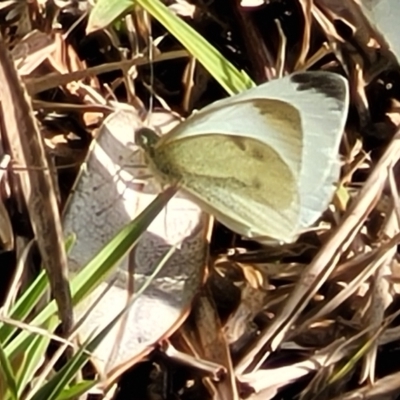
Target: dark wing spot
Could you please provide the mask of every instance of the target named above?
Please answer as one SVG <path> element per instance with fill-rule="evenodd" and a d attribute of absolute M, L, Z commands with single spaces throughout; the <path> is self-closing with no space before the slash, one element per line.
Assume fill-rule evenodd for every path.
<path fill-rule="evenodd" d="M 261 183 L 259 179 L 256 178 L 252 180 L 252 187 L 256 189 L 260 189 L 261 187 Z"/>
<path fill-rule="evenodd" d="M 264 144 L 258 143 L 258 141 L 254 140 L 250 140 L 247 138 L 235 137 L 231 137 L 232 142 L 242 151 L 245 152 L 247 157 L 251 157 L 259 161 L 265 161 L 265 153 L 263 149 Z"/>
<path fill-rule="evenodd" d="M 301 72 L 295 73 L 290 77 L 291 81 L 298 84 L 297 91 L 307 91 L 314 90 L 328 97 L 334 98 L 342 103 L 345 99 L 347 95 L 346 86 L 343 81 L 339 75 L 334 73 L 322 71 L 315 71 L 311 72 Z"/>
<path fill-rule="evenodd" d="M 245 151 L 246 149 L 246 144 L 243 138 L 233 136 L 229 138 L 232 140 L 232 141 L 240 150 Z"/>
<path fill-rule="evenodd" d="M 255 159 L 256 159 L 260 161 L 264 161 L 264 152 L 261 150 L 257 148 L 253 148 L 251 151 L 251 156 Z"/>

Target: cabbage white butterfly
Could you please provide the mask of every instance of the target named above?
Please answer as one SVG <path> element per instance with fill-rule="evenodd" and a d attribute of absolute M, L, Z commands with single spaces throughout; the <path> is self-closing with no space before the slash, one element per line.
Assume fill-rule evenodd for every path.
<path fill-rule="evenodd" d="M 135 135 L 136 144 L 144 150 L 146 161 L 153 174 L 163 183 L 173 184 L 178 183 L 181 189 L 205 211 L 213 215 L 222 223 L 237 233 L 247 237 L 261 240 L 267 238 L 285 242 L 293 242 L 303 229 L 313 224 L 327 207 L 333 196 L 340 171 L 338 156 L 340 142 L 346 120 L 349 99 L 347 81 L 339 75 L 328 72 L 301 72 L 268 82 L 231 97 L 216 102 L 193 114 L 161 138 L 147 128 L 139 129 Z"/>

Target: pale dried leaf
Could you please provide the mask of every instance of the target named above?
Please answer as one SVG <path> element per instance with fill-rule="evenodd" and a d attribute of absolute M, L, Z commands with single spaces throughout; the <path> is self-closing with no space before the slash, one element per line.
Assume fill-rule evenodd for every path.
<path fill-rule="evenodd" d="M 129 310 L 124 321 L 115 327 L 95 352 L 102 373 L 111 380 L 151 350 L 158 341 L 177 329 L 189 310 L 193 298 L 203 279 L 206 254 L 205 230 L 207 225 L 205 217 L 198 207 L 184 198 L 177 196 L 171 200 L 165 210 L 160 213 L 144 234 L 136 247 L 132 256 L 122 261 L 115 272 L 79 307 L 78 313 L 82 314 L 111 281 L 110 290 L 104 295 L 91 313 L 83 328 L 84 336 L 96 328 L 104 327 L 125 306 L 128 299 L 128 276 L 133 266 L 135 291 L 144 283 L 163 254 L 175 244 L 179 244 L 178 249 L 150 285 Z M 150 183 L 145 186 L 146 194 L 140 184 L 134 184 L 142 172 L 135 166 L 144 164 L 133 146 L 134 132 L 142 123 L 133 108 L 127 106 L 112 114 L 106 119 L 91 147 L 87 162 L 82 171 L 73 196 L 68 205 L 64 218 L 64 230 L 66 234 L 74 232 L 77 236 L 77 241 L 69 255 L 70 266 L 76 273 L 125 225 L 130 221 L 155 198 L 154 189 Z M 129 266 L 129 259 L 134 265 Z"/>

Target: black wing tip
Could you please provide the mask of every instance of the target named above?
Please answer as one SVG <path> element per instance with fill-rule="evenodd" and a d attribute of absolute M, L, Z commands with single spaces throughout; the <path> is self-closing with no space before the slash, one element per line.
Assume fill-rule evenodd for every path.
<path fill-rule="evenodd" d="M 325 71 L 310 71 L 306 72 L 295 73 L 290 76 L 291 82 L 298 84 L 298 91 L 314 90 L 326 96 L 333 98 L 342 103 L 345 103 L 348 97 L 348 85 L 346 79 L 340 75 L 336 73 Z"/>

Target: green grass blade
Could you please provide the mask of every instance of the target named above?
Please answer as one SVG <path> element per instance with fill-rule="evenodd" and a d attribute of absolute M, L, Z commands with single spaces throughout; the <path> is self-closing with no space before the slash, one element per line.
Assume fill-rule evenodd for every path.
<path fill-rule="evenodd" d="M 0 378 L 3 383 L 6 387 L 10 399 L 14 400 L 18 400 L 18 395 L 17 384 L 12 366 L 10 361 L 4 351 L 3 346 L 0 345 Z"/>
<path fill-rule="evenodd" d="M 65 400 L 76 399 L 85 394 L 92 388 L 97 384 L 97 381 L 93 381 L 83 380 L 72 386 L 63 390 L 63 391 L 57 398 L 57 400 Z"/>
<path fill-rule="evenodd" d="M 73 288 L 73 298 L 74 304 L 80 301 L 104 280 L 105 277 L 111 272 L 113 267 L 135 246 L 141 235 L 173 196 L 176 192 L 177 188 L 170 187 L 158 195 L 152 203 L 129 224 L 119 232 L 113 240 L 95 257 L 86 266 L 76 277 L 73 281 L 72 290 Z"/>
<path fill-rule="evenodd" d="M 120 0 L 116 1 L 104 0 L 98 0 L 93 8 L 90 13 L 89 18 L 87 30 L 88 33 L 104 28 L 112 23 L 123 14 L 133 7 L 133 0 Z"/>
<path fill-rule="evenodd" d="M 136 0 L 134 3 L 139 5 L 155 18 L 158 21 L 196 58 L 230 95 L 239 93 L 246 89 L 253 87 L 254 83 L 251 79 L 244 71 L 240 71 L 236 68 L 214 47 L 189 25 L 172 12 L 160 0 Z M 109 16 L 117 14 L 115 10 L 107 16 L 106 11 L 112 9 L 122 11 L 117 15 L 120 15 L 131 7 L 133 3 L 128 4 L 127 0 L 98 0 L 89 18 L 87 30 L 89 32 L 99 29 L 114 21 Z"/>
<path fill-rule="evenodd" d="M 29 345 L 25 352 L 25 357 L 20 369 L 19 370 L 17 375 L 18 377 L 18 391 L 19 397 L 24 392 L 26 388 L 29 383 L 34 377 L 37 371 L 40 366 L 50 341 L 50 338 L 39 334 L 30 332 L 29 334 L 30 336 Z M 53 318 L 48 321 L 48 327 L 47 327 L 49 331 L 54 331 L 58 324 L 57 318 L 54 314 Z"/>
<path fill-rule="evenodd" d="M 165 255 L 163 258 L 154 269 L 153 272 L 139 290 L 122 310 L 90 341 L 90 337 L 81 348 L 67 364 L 59 371 L 55 374 L 56 375 L 34 395 L 31 400 L 40 400 L 44 398 L 51 400 L 60 400 L 60 398 L 65 396 L 65 389 L 66 387 L 76 374 L 88 360 L 89 356 L 87 352 L 93 352 L 109 333 L 118 322 L 124 315 L 157 275 L 176 249 L 173 246 Z"/>
<path fill-rule="evenodd" d="M 72 280 L 71 284 L 71 288 L 74 304 L 78 303 L 96 287 L 112 269 L 132 248 L 137 242 L 141 235 L 148 226 L 169 200 L 176 192 L 177 188 L 170 188 L 157 196 L 155 200 L 136 218 L 119 232 L 117 234 Z M 5 347 L 5 352 L 8 357 L 25 351 L 29 346 L 31 336 L 30 332 L 22 331 L 16 338 Z M 35 317 L 31 323 L 36 326 L 40 326 L 50 318 L 56 314 L 57 309 L 54 301 L 52 301 Z"/>
<path fill-rule="evenodd" d="M 45 271 L 41 271 L 37 278 L 32 282 L 22 295 L 18 299 L 14 306 L 10 311 L 10 317 L 16 320 L 24 321 L 43 295 L 48 287 L 48 280 Z M 12 337 L 16 333 L 18 328 L 12 325 L 2 323 L 0 327 L 0 342 L 7 344 Z"/>
<path fill-rule="evenodd" d="M 49 284 L 45 270 L 43 269 L 33 282 L 29 285 L 22 295 L 20 296 L 12 307 L 9 312 L 9 317 L 18 321 L 25 321 L 28 315 L 29 315 L 45 294 Z M 6 345 L 9 341 L 17 332 L 17 328 L 12 325 L 0 323 L 0 343 Z M 67 253 L 72 246 L 75 240 L 75 238 L 71 236 L 66 239 L 65 244 Z"/>
<path fill-rule="evenodd" d="M 40 400 L 44 399 L 49 400 L 58 400 L 63 392 L 67 392 L 71 389 L 68 386 L 76 374 L 81 368 L 85 362 L 87 362 L 89 357 L 85 352 L 86 346 L 84 345 L 80 347 L 80 348 L 72 358 L 68 361 L 66 365 L 62 368 L 45 384 L 31 397 L 31 400 Z"/>

